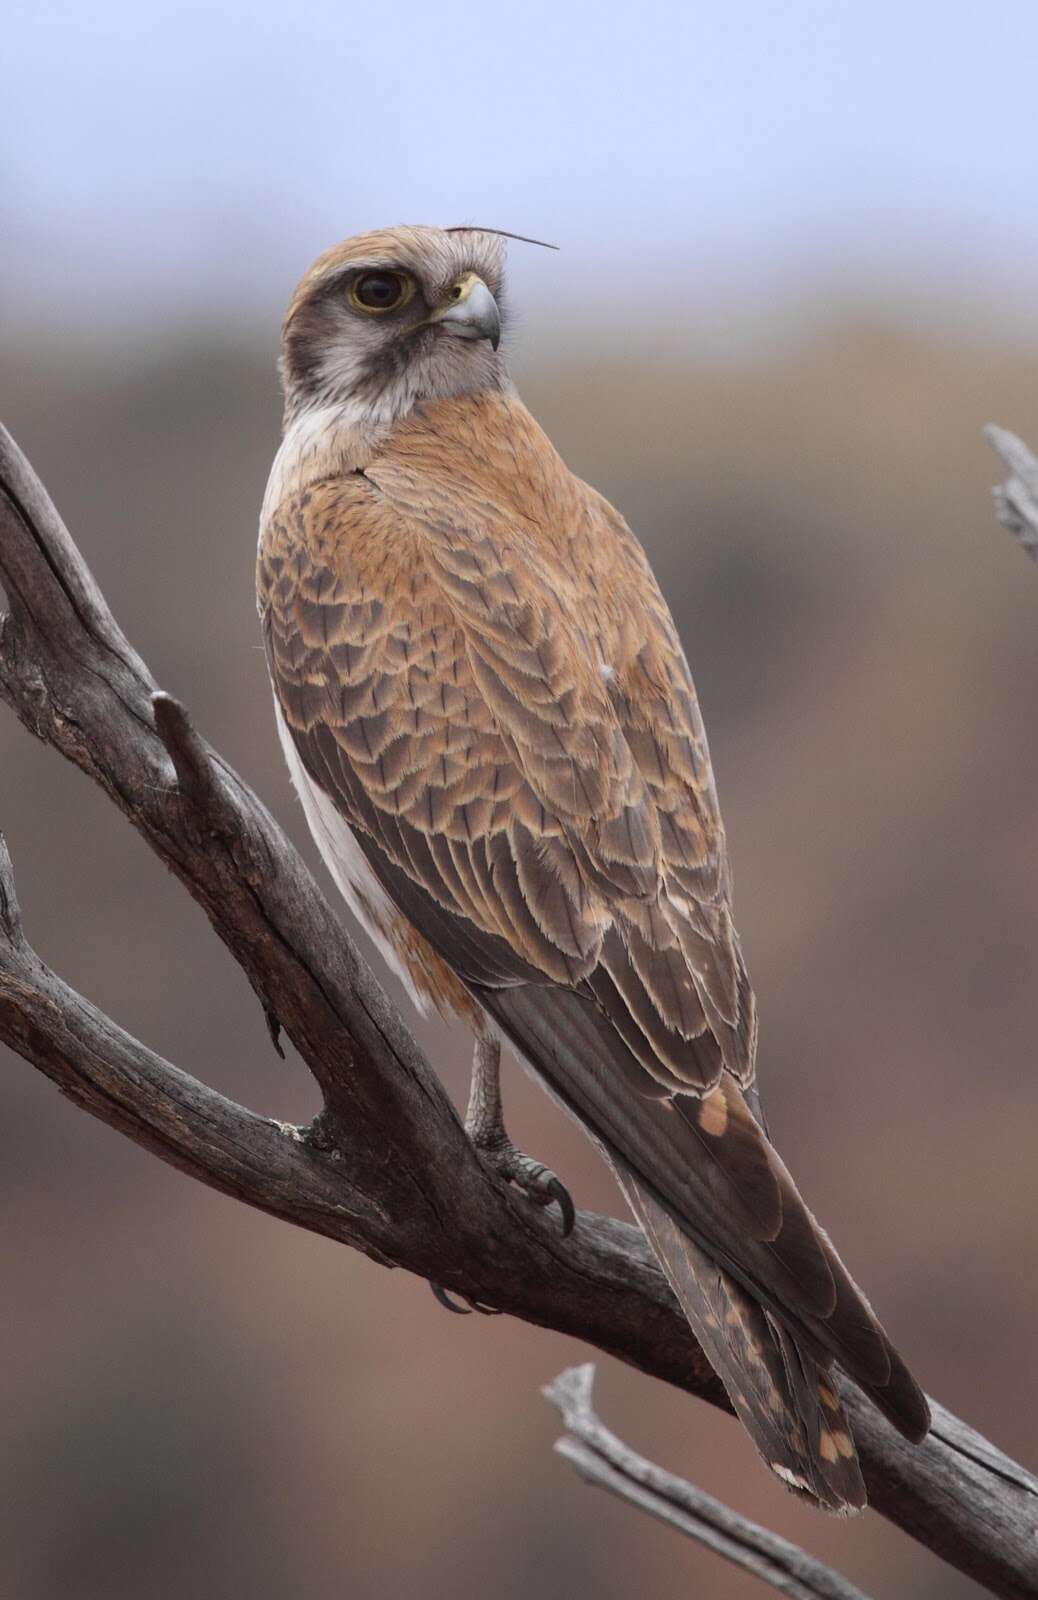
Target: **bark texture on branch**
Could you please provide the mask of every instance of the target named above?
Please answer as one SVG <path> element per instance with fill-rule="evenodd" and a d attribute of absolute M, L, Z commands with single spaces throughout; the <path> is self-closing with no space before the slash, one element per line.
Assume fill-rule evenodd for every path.
<path fill-rule="evenodd" d="M 0 429 L 0 580 L 10 604 L 0 632 L 0 694 L 27 727 L 98 782 L 198 902 L 245 972 L 274 1028 L 283 1026 L 321 1088 L 325 1110 L 307 1129 L 284 1128 L 232 1103 L 155 1055 L 62 983 L 28 946 L 21 931 L 6 854 L 0 862 L 0 1036 L 80 1104 L 184 1171 L 257 1207 L 435 1281 L 463 1296 L 590 1342 L 642 1370 L 725 1408 L 725 1397 L 636 1228 L 582 1212 L 569 1239 L 561 1238 L 556 1221 L 495 1180 L 476 1157 L 443 1088 L 293 848 L 256 796 L 194 730 L 182 706 L 160 691 L 121 631 L 40 483 L 10 437 Z M 1038 1596 L 1038 1482 L 938 1407 L 935 1432 L 921 1448 L 906 1444 L 860 1395 L 848 1393 L 871 1503 L 939 1555 L 1004 1597 Z"/>

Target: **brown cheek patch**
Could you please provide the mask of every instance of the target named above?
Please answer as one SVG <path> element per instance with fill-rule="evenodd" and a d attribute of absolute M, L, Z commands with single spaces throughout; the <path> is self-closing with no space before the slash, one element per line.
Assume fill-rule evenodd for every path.
<path fill-rule="evenodd" d="M 712 1137 L 720 1137 L 724 1135 L 728 1122 L 728 1110 L 723 1089 L 717 1089 L 700 1102 L 697 1118 L 698 1126 L 703 1132 Z"/>

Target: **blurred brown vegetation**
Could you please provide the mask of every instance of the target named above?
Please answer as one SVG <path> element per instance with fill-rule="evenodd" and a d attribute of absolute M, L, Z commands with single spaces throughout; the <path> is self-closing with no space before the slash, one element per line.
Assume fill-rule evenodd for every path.
<path fill-rule="evenodd" d="M 988 489 L 999 473 L 979 434 L 988 419 L 1038 439 L 1035 355 L 862 317 L 837 319 L 784 351 L 725 364 L 601 356 L 593 339 L 561 366 L 542 345 L 519 371 L 524 395 L 572 465 L 620 504 L 649 550 L 682 628 L 707 718 L 735 864 L 738 920 L 762 1007 L 761 1071 L 774 1135 L 795 1175 L 928 1388 L 1017 1457 L 1036 1465 L 1034 1253 L 1038 906 L 1038 574 L 992 520 Z M 22 1062 L 3 1058 L 0 1540 L 4 1593 L 26 1600 L 176 1600 L 495 1595 L 496 1600 L 760 1595 L 760 1586 L 581 1484 L 550 1452 L 559 1425 L 537 1388 L 585 1350 L 511 1321 L 444 1316 L 424 1284 L 253 1213 L 188 1181 L 67 1105 Z M 129 355 L 6 343 L 1 412 L 49 486 L 131 641 L 314 859 L 276 744 L 252 601 L 254 524 L 279 421 L 272 350 L 201 333 Z M 253 1108 L 301 1121 L 315 1108 L 306 1072 L 273 1056 L 256 1000 L 195 909 L 101 796 L 4 713 L 0 728 L 0 822 L 12 846 L 28 935 L 60 973 L 152 1046 Z M 723 1417 L 603 1359 L 598 1394 L 602 1415 L 638 1447 L 808 1547 L 876 1594 L 952 1600 L 978 1593 L 874 1516 L 837 1525 L 799 1507 L 759 1468 L 743 1435 Z M 562 1173 L 580 1204 L 615 1210 L 619 1199 L 583 1139 L 514 1068 L 506 1084 L 513 1135 Z M 467 1077 L 467 1043 L 436 1024 L 419 1032 L 458 1099 Z"/>

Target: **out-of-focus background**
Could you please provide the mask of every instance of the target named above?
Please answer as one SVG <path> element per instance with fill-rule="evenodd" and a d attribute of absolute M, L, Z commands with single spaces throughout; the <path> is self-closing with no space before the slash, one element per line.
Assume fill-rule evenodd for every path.
<path fill-rule="evenodd" d="M 391 221 L 479 222 L 559 241 L 562 254 L 511 246 L 516 371 L 523 393 L 571 465 L 621 505 L 648 548 L 683 629 L 706 713 L 736 869 L 738 920 L 762 1005 L 762 1075 L 774 1132 L 790 1166 L 929 1389 L 1025 1462 L 1038 1461 L 1034 1264 L 1038 899 L 1038 574 L 992 519 L 988 488 L 999 472 L 979 433 L 993 419 L 1038 440 L 1038 236 L 1032 111 L 1038 13 L 1029 3 L 831 4 L 457 5 L 47 3 L 5 10 L 0 355 L 2 413 L 51 488 L 128 636 L 313 857 L 277 751 L 251 593 L 256 516 L 280 421 L 274 366 L 281 306 L 308 260 L 338 237 Z M 3 1057 L 0 1589 L 19 1600 L 165 1600 L 429 1597 L 751 1597 L 759 1586 L 578 1481 L 550 1451 L 558 1426 L 537 1388 L 586 1350 L 508 1320 L 444 1316 L 423 1284 L 210 1194 L 66 1105 L 27 1065 Z M 301 1065 L 274 1058 L 255 999 L 197 911 L 100 794 L 5 715 L 0 722 L 0 822 L 13 848 L 28 935 L 61 974 L 153 1047 L 258 1110 L 303 1121 L 316 1103 Z M 743 1435 L 721 1415 L 601 1359 L 600 1407 L 636 1445 L 818 1553 L 876 1595 L 961 1600 L 977 1593 L 875 1516 L 834 1524 L 796 1505 L 759 1467 Z M 514 1068 L 507 1086 L 512 1133 L 561 1172 L 583 1206 L 620 1203 L 590 1149 Z M 464 1094 L 467 1043 L 436 1024 L 419 1031 L 453 1092 Z"/>

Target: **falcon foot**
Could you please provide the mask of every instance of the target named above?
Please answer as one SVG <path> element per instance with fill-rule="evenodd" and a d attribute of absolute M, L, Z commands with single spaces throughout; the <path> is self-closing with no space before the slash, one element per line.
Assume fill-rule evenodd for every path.
<path fill-rule="evenodd" d="M 575 1222 L 575 1208 L 571 1196 L 553 1171 L 520 1150 L 507 1138 L 495 1140 L 492 1144 L 482 1144 L 473 1137 L 472 1141 L 486 1165 L 490 1167 L 505 1181 L 512 1183 L 537 1205 L 547 1206 L 554 1202 L 559 1206 L 562 1222 L 562 1233 L 565 1238 L 572 1230 Z"/>
<path fill-rule="evenodd" d="M 495 1038 L 483 1035 L 476 1038 L 469 1103 L 465 1121 L 466 1132 L 482 1160 L 504 1181 L 512 1183 L 538 1206 L 557 1204 L 561 1215 L 563 1237 L 571 1232 L 575 1222 L 575 1207 L 567 1190 L 555 1173 L 517 1148 L 508 1136 L 504 1126 L 500 1086 L 500 1042 Z"/>

